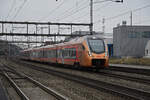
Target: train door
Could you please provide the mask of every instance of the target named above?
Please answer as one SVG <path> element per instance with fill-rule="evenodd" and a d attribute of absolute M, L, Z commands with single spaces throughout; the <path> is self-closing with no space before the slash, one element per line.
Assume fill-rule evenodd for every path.
<path fill-rule="evenodd" d="M 61 56 L 62 64 L 64 64 L 64 55 L 65 49 L 63 47 L 61 51 Z"/>

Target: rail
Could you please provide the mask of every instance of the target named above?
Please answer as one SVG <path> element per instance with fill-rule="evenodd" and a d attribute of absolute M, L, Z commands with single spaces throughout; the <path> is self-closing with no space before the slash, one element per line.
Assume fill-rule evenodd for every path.
<path fill-rule="evenodd" d="M 3 66 L 10 70 L 12 71 L 9 71 L 14 73 L 12 74 L 16 74 L 22 78 L 22 77 L 26 79 L 36 85 L 49 94 L 50 94 L 56 98 L 58 100 L 68 100 L 68 98 L 55 91 L 54 90 L 49 88 L 45 86 L 41 83 L 24 74 L 22 74 L 11 68 L 11 66 L 5 65 Z M 9 77 L 9 75 L 5 72 L 6 70 L 3 71 L 3 72 L 5 76 L 14 88 L 20 97 L 24 100 L 30 100 L 21 90 L 16 84 L 13 80 L 13 79 Z"/>
<path fill-rule="evenodd" d="M 74 75 L 58 71 L 52 70 L 38 66 L 29 64 L 28 63 L 24 63 L 25 66 L 26 64 L 26 66 L 35 70 L 41 71 L 46 73 L 54 75 L 60 77 L 65 78 L 65 79 L 74 81 L 88 86 L 99 90 L 103 90 L 109 92 L 117 94 L 125 97 L 134 99 L 138 100 L 145 99 L 143 100 L 148 100 L 150 98 L 150 94 L 149 92 L 134 88 L 133 88 L 126 86 L 127 87 L 119 85 L 105 82 L 91 79 L 76 75 Z"/>

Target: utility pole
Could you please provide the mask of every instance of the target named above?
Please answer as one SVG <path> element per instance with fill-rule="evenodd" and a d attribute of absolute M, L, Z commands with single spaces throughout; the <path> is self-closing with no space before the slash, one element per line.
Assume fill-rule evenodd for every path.
<path fill-rule="evenodd" d="M 102 21 L 102 31 L 104 35 L 105 32 L 105 18 L 103 18 Z"/>
<path fill-rule="evenodd" d="M 93 32 L 93 0 L 90 0 L 90 33 L 92 36 Z M 116 2 L 121 3 L 119 2 L 123 3 L 123 0 L 105 0 L 108 1 Z M 55 0 L 57 1 L 59 0 Z M 98 1 L 97 3 L 99 3 Z"/>
<path fill-rule="evenodd" d="M 90 34 L 92 35 L 93 34 L 93 0 L 90 0 Z M 106 0 L 106 1 L 110 1 L 119 3 L 123 3 L 123 0 Z M 95 3 L 99 3 L 106 2 L 104 1 L 100 1 L 98 2 L 94 2 Z"/>
<path fill-rule="evenodd" d="M 92 36 L 93 32 L 93 0 L 90 0 L 90 33 Z"/>
<path fill-rule="evenodd" d="M 131 10 L 130 17 L 130 24 L 132 27 L 132 12 Z"/>
<path fill-rule="evenodd" d="M 92 36 L 93 32 L 93 0 L 90 0 L 90 33 Z M 57 1 L 59 0 L 55 0 Z"/>

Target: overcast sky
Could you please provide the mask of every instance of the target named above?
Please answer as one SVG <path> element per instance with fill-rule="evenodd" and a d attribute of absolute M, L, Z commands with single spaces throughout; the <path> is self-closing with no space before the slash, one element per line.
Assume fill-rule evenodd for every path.
<path fill-rule="evenodd" d="M 59 22 L 74 22 L 89 23 L 89 18 L 90 20 L 89 13 L 89 6 L 90 0 L 58 0 L 56 3 L 56 0 L 0 0 L 0 20 L 17 21 L 38 21 Z M 133 11 L 133 24 L 140 25 L 150 25 L 150 0 L 124 0 L 124 3 L 117 3 L 109 1 L 106 0 L 106 2 L 96 3 L 94 3 L 94 30 L 97 31 L 102 31 L 102 18 L 105 18 L 105 32 L 113 32 L 113 27 L 115 27 L 119 22 L 120 24 L 123 20 L 127 20 L 127 24 L 130 24 L 130 11 L 134 10 Z M 93 0 L 94 2 L 99 1 L 105 1 L 103 0 Z M 140 8 L 142 9 L 137 9 Z"/>

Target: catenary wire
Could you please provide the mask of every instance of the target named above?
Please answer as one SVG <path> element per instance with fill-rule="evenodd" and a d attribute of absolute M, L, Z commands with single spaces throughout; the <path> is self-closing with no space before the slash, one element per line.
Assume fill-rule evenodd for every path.
<path fill-rule="evenodd" d="M 16 0 L 13 0 L 12 3 L 10 10 L 8 11 L 8 15 L 6 16 L 6 20 L 9 18 L 10 14 L 13 10 L 15 6 Z"/>
<path fill-rule="evenodd" d="M 14 15 L 12 19 L 15 19 L 23 8 L 25 4 L 27 1 L 28 0 L 24 0 L 24 2 L 22 4 L 18 9 L 15 15 Z"/>
<path fill-rule="evenodd" d="M 68 15 L 69 13 L 72 13 L 73 11 L 76 10 L 76 6 L 72 7 L 66 10 L 58 16 L 61 16 L 61 18 L 64 18 L 64 16 Z M 82 7 L 84 3 L 85 4 L 87 2 L 87 0 L 85 0 L 85 1 L 84 0 L 80 2 L 80 4 L 77 6 Z M 84 2 L 83 1 L 84 1 Z M 58 19 L 58 18 L 57 18 Z"/>

